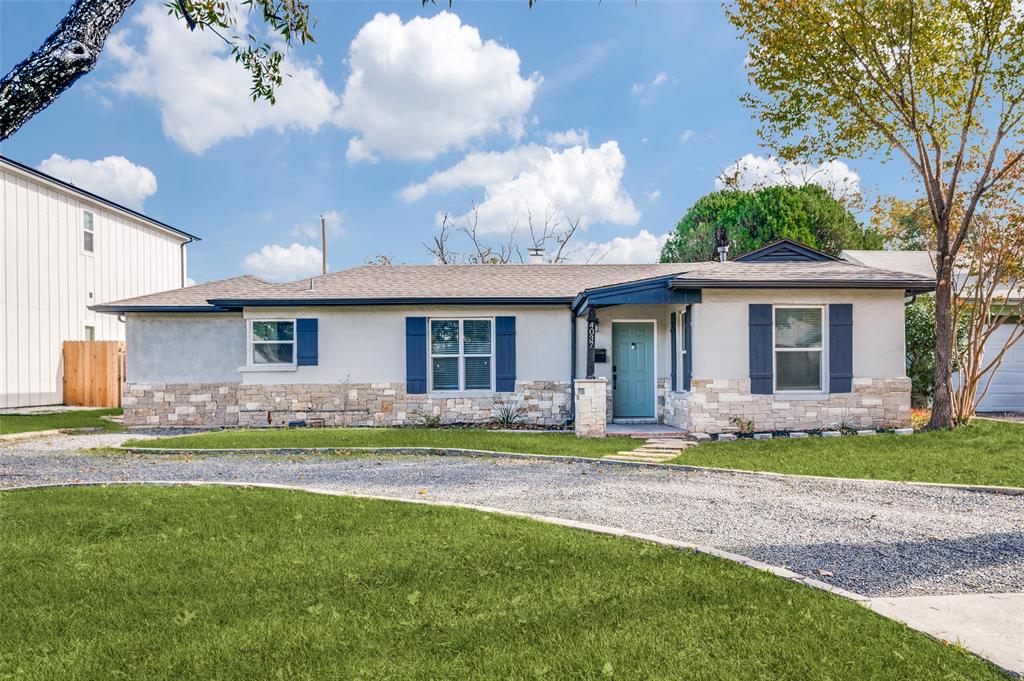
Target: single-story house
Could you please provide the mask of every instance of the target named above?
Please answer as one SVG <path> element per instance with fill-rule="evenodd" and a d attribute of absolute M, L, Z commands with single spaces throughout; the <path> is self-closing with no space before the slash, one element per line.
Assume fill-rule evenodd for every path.
<path fill-rule="evenodd" d="M 976 406 L 976 412 L 983 413 L 1024 412 L 1024 341 L 1018 341 L 1008 349 L 999 367 L 982 379 L 979 389 L 980 399 Z M 841 254 L 842 259 L 871 267 L 926 276 L 934 278 L 935 274 L 933 255 L 925 250 L 898 251 L 845 250 Z M 1000 325 L 986 342 L 986 355 L 997 352 L 1004 347 L 1009 340 L 1018 336 L 1019 332 L 1017 320 L 1011 317 L 1007 322 Z M 1013 291 L 1006 285 L 996 292 L 1011 309 L 1020 309 L 1021 290 Z"/>
<path fill-rule="evenodd" d="M 127 326 L 127 383 L 123 392 L 126 424 L 279 426 L 293 421 L 365 426 L 411 424 L 435 418 L 445 422 L 483 422 L 493 419 L 496 405 L 519 405 L 523 421 L 552 426 L 574 424 L 581 434 L 603 434 L 606 421 L 661 422 L 694 432 L 809 430 L 833 426 L 902 427 L 910 422 L 910 381 L 905 375 L 904 307 L 906 295 L 935 289 L 933 277 L 887 271 L 847 262 L 786 240 L 729 261 L 662 264 L 546 264 L 362 266 L 290 283 L 272 284 L 246 276 L 98 305 L 95 310 L 124 316 Z"/>

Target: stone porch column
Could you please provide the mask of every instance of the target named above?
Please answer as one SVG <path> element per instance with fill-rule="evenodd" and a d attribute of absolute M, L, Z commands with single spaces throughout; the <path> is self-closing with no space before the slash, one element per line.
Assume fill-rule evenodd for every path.
<path fill-rule="evenodd" d="M 607 378 L 590 378 L 588 379 L 576 379 L 574 387 L 575 395 L 575 434 L 579 437 L 604 437 L 606 433 L 606 419 L 607 405 L 606 401 L 607 385 Z"/>

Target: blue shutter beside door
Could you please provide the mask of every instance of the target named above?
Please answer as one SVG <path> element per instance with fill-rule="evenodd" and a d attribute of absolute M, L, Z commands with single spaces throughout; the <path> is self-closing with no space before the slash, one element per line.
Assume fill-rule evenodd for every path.
<path fill-rule="evenodd" d="M 852 304 L 834 304 L 829 306 L 829 393 L 852 393 L 853 362 L 852 355 L 853 350 L 852 329 Z"/>
<path fill-rule="evenodd" d="M 406 317 L 406 393 L 411 394 L 425 394 L 427 390 L 427 350 L 426 317 Z"/>
<path fill-rule="evenodd" d="M 677 389 L 677 332 L 676 313 L 671 311 L 669 324 L 670 328 L 671 371 L 670 374 L 670 391 L 676 391 Z"/>
<path fill-rule="evenodd" d="M 749 304 L 749 373 L 752 394 L 773 394 L 773 323 L 772 306 L 768 304 Z"/>
<path fill-rule="evenodd" d="M 692 374 L 692 357 L 693 353 L 692 332 L 692 321 L 693 305 L 688 305 L 683 318 L 683 348 L 684 352 L 683 361 L 683 389 L 688 392 L 691 388 Z"/>
<path fill-rule="evenodd" d="M 496 392 L 514 392 L 516 377 L 516 318 L 512 316 L 500 316 L 495 318 L 495 368 Z"/>
<path fill-rule="evenodd" d="M 298 366 L 316 366 L 318 362 L 318 320 L 314 318 L 296 319 L 296 330 L 297 348 L 296 357 Z"/>

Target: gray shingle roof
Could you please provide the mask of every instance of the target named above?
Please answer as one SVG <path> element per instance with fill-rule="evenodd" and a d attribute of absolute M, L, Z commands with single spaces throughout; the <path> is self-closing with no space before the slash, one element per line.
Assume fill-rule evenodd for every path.
<path fill-rule="evenodd" d="M 95 306 L 96 311 L 121 312 L 178 307 L 192 310 L 215 309 L 215 305 L 234 308 L 244 305 L 354 304 L 436 302 L 570 302 L 580 291 L 674 275 L 673 288 L 798 287 L 903 288 L 924 290 L 934 286 L 934 279 L 905 273 L 889 272 L 847 262 L 742 262 L 738 261 L 627 265 L 584 264 L 427 265 L 363 266 L 293 282 L 272 285 L 249 275 Z"/>
<path fill-rule="evenodd" d="M 153 311 L 162 311 L 166 308 L 172 308 L 199 311 L 206 310 L 213 311 L 217 309 L 207 301 L 215 297 L 254 295 L 271 285 L 249 274 L 237 277 L 181 288 L 95 305 L 91 309 L 101 312 L 125 312 L 129 307 L 133 311 L 145 311 L 145 308 L 153 308 Z"/>
<path fill-rule="evenodd" d="M 867 250 L 851 250 L 843 250 L 841 254 L 842 259 L 870 267 L 882 269 L 894 272 L 905 272 L 934 278 L 935 270 L 932 253 L 923 250 L 901 251 Z"/>

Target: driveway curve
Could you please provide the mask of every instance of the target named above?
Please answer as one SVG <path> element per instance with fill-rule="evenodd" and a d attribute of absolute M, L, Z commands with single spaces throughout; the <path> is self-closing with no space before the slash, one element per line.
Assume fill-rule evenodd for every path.
<path fill-rule="evenodd" d="M 866 596 L 884 596 L 1024 592 L 1024 497 L 894 483 L 796 478 L 623 466 L 596 461 L 583 463 L 536 459 L 399 456 L 322 457 L 265 455 L 170 456 L 166 455 L 106 455 L 77 450 L 120 443 L 121 435 L 95 435 L 34 440 L 0 445 L 0 488 L 49 483 L 158 480 L 272 483 L 299 486 L 312 490 L 355 493 L 492 507 L 613 527 L 726 550 L 798 572 Z"/>

